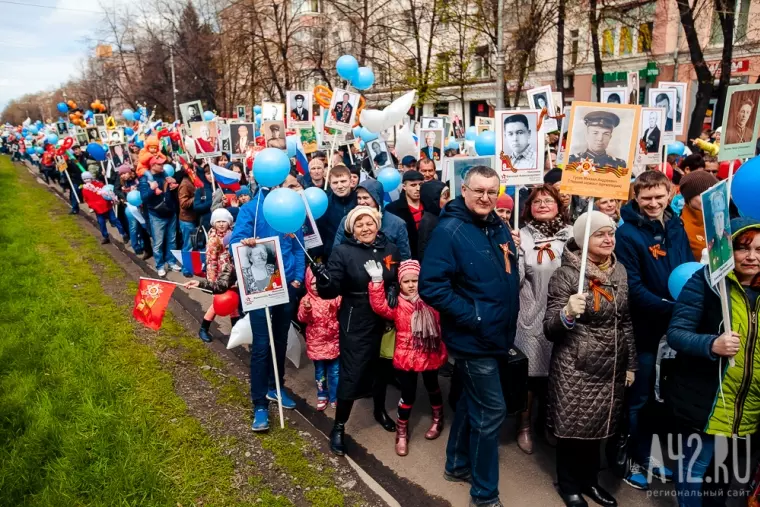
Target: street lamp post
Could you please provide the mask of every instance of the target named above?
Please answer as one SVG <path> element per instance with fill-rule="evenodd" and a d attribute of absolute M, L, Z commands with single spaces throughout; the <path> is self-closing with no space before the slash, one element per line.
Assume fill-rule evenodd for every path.
<path fill-rule="evenodd" d="M 179 119 L 178 107 L 177 102 L 177 93 L 175 77 L 175 70 L 173 53 L 173 49 L 170 45 L 170 57 L 171 75 L 172 81 L 173 103 L 175 121 Z"/>
<path fill-rule="evenodd" d="M 496 109 L 503 109 L 505 104 L 504 89 L 504 82 L 505 60 L 503 49 L 503 0 L 498 0 L 497 5 L 497 36 L 496 59 L 495 64 L 497 75 L 496 84 L 497 88 L 496 95 Z"/>

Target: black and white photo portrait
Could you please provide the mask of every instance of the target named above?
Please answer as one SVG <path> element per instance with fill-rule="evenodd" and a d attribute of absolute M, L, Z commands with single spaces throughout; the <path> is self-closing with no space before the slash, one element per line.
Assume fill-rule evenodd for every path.
<path fill-rule="evenodd" d="M 96 142 L 100 141 L 100 136 L 97 127 L 88 127 L 86 130 L 87 135 L 89 143 L 90 142 Z"/>
<path fill-rule="evenodd" d="M 659 82 L 659 88 L 672 89 L 676 91 L 674 107 L 675 111 L 673 115 L 674 120 L 674 131 L 675 135 L 679 135 L 683 134 L 684 122 L 684 117 L 686 113 L 686 101 L 687 83 L 683 82 Z"/>
<path fill-rule="evenodd" d="M 287 148 L 285 137 L 285 126 L 283 121 L 268 121 L 262 123 L 261 132 L 265 139 L 266 147 L 286 150 Z"/>
<path fill-rule="evenodd" d="M 311 112 L 312 108 L 312 93 L 305 91 L 287 91 L 288 119 L 287 121 L 288 127 L 310 127 L 312 116 Z"/>
<path fill-rule="evenodd" d="M 182 118 L 182 122 L 186 125 L 192 122 L 198 122 L 203 121 L 202 112 L 203 114 L 202 104 L 200 100 L 196 100 L 194 101 L 180 104 L 180 113 Z"/>
<path fill-rule="evenodd" d="M 237 106 L 236 105 L 237 114 L 237 118 L 240 119 L 245 120 L 246 118 L 246 111 L 245 106 L 241 105 Z"/>
<path fill-rule="evenodd" d="M 627 88 L 623 87 L 609 87 L 601 89 L 601 103 L 618 104 L 626 104 L 628 97 Z"/>
<path fill-rule="evenodd" d="M 125 142 L 124 137 L 124 133 L 123 128 L 116 128 L 118 129 L 108 130 L 108 143 L 110 146 L 124 144 Z"/>
<path fill-rule="evenodd" d="M 367 143 L 366 143 L 368 155 L 373 164 L 375 175 L 386 168 L 394 168 L 393 161 L 387 147 L 386 142 L 380 139 L 376 139 Z"/>
<path fill-rule="evenodd" d="M 118 144 L 116 145 L 112 145 L 109 149 L 114 166 L 117 168 L 125 163 L 130 163 L 130 158 L 125 144 Z"/>
<path fill-rule="evenodd" d="M 257 244 L 252 247 L 245 246 L 240 243 L 236 243 L 232 245 L 233 256 L 238 282 L 243 310 L 248 311 L 255 309 L 287 303 L 289 299 L 280 248 L 279 237 L 257 238 Z"/>
<path fill-rule="evenodd" d="M 67 122 L 63 121 L 61 121 L 56 123 L 56 130 L 59 136 L 64 136 L 68 135 L 68 126 Z"/>
<path fill-rule="evenodd" d="M 96 126 L 100 128 L 105 128 L 106 126 L 106 115 L 104 114 L 94 114 L 93 117 L 93 121 L 95 125 Z"/>
<path fill-rule="evenodd" d="M 537 117 L 536 113 L 526 113 L 517 112 L 512 114 L 504 115 L 502 120 L 501 151 L 510 158 L 511 166 L 516 169 L 536 169 L 538 165 L 538 133 L 536 127 Z"/>
<path fill-rule="evenodd" d="M 664 109 L 645 107 L 641 111 L 641 115 L 639 125 L 639 136 L 636 165 L 656 164 L 660 163 L 662 142 L 663 142 L 662 127 L 664 123 L 665 113 Z"/>
<path fill-rule="evenodd" d="M 262 122 L 269 121 L 284 121 L 284 109 L 285 105 L 281 103 L 267 102 L 262 102 Z"/>
<path fill-rule="evenodd" d="M 241 155 L 245 153 L 249 143 L 254 141 L 254 123 L 234 123 L 228 125 L 230 129 L 231 145 L 231 152 L 234 154 Z"/>

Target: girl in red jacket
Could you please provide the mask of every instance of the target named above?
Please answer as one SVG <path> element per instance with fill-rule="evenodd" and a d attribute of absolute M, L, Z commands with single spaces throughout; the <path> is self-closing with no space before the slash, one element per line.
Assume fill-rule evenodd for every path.
<path fill-rule="evenodd" d="M 425 435 L 426 439 L 432 440 L 438 438 L 443 428 L 443 402 L 438 380 L 438 369 L 447 362 L 447 354 L 445 346 L 441 339 L 439 313 L 421 300 L 418 293 L 418 284 L 420 265 L 415 259 L 401 262 L 398 272 L 401 295 L 395 308 L 389 308 L 382 278 L 382 265 L 373 261 L 369 261 L 364 265 L 372 280 L 369 284 L 370 303 L 375 313 L 395 323 L 396 337 L 393 359 L 393 366 L 402 372 L 400 376 L 401 386 L 401 398 L 398 405 L 398 416 L 395 451 L 400 456 L 408 455 L 408 422 L 416 395 L 418 375 L 420 371 L 432 405 L 432 425 Z"/>
<path fill-rule="evenodd" d="M 83 172 L 81 176 L 84 184 L 82 189 L 82 193 L 85 203 L 95 212 L 101 233 L 103 237 L 100 244 L 106 244 L 110 243 L 108 230 L 106 225 L 106 221 L 110 222 L 112 226 L 116 228 L 121 235 L 125 243 L 129 243 L 129 236 L 124 230 L 120 222 L 117 218 L 113 210 L 113 202 L 117 199 L 112 189 L 114 187 L 105 188 L 103 182 L 95 181 L 91 173 L 87 172 Z"/>
<path fill-rule="evenodd" d="M 326 300 L 319 298 L 316 285 L 316 280 L 310 269 L 306 269 L 306 283 L 307 293 L 300 302 L 297 318 L 306 325 L 306 336 L 307 356 L 314 362 L 317 391 L 317 410 L 321 411 L 325 410 L 329 401 L 331 407 L 335 409 L 337 401 L 337 391 L 339 376 L 339 324 L 337 316 L 341 301 L 341 296 L 331 300 Z"/>

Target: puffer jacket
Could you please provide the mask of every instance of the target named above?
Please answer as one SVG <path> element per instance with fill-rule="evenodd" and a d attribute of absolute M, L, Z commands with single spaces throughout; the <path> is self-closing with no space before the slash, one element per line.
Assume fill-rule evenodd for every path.
<path fill-rule="evenodd" d="M 436 326 L 438 330 L 438 337 L 433 350 L 425 351 L 415 342 L 412 331 L 412 321 L 415 308 L 415 304 L 399 295 L 396 308 L 389 308 L 386 298 L 384 282 L 376 283 L 370 282 L 368 286 L 370 301 L 373 311 L 382 317 L 395 323 L 396 333 L 393 365 L 397 370 L 420 372 L 438 369 L 446 363 L 448 355 L 444 344 L 441 339 L 440 332 L 440 318 L 438 312 L 431 308 L 435 316 Z M 420 302 L 425 305 L 424 301 Z"/>
<path fill-rule="evenodd" d="M 82 189 L 82 194 L 85 202 L 96 214 L 100 215 L 107 214 L 112 208 L 112 201 L 107 200 L 103 197 L 104 193 L 103 189 L 104 184 L 98 181 L 92 181 L 85 184 Z"/>
<path fill-rule="evenodd" d="M 340 295 L 336 299 L 326 300 L 319 297 L 316 288 L 312 287 L 314 276 L 310 270 L 306 270 L 306 294 L 301 301 L 298 310 L 298 320 L 307 325 L 305 336 L 307 355 L 311 360 L 331 360 L 339 357 L 340 353 L 339 341 L 340 329 L 338 314 L 342 299 Z M 305 308 L 306 301 L 311 305 L 310 309 Z"/>
<path fill-rule="evenodd" d="M 612 256 L 611 266 L 604 272 L 589 260 L 586 270 L 587 286 L 586 311 L 569 327 L 562 321 L 561 313 L 570 296 L 577 293 L 580 270 L 581 252 L 573 238 L 565 246 L 561 266 L 550 278 L 547 308 L 544 320 L 544 333 L 546 338 L 554 343 L 549 374 L 549 411 L 555 435 L 560 438 L 603 439 L 615 433 L 623 407 L 626 373 L 637 369 L 635 342 L 628 307 L 628 287 L 625 267 Z"/>

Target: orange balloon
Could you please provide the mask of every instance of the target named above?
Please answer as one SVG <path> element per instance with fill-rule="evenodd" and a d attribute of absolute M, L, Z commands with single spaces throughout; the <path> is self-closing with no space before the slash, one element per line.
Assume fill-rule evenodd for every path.
<path fill-rule="evenodd" d="M 90 105 L 90 107 L 92 110 L 96 110 L 98 109 L 97 106 L 96 102 L 92 102 Z"/>
<path fill-rule="evenodd" d="M 75 121 L 76 117 L 76 115 L 72 113 L 73 114 L 69 114 L 69 119 L 73 121 Z"/>

